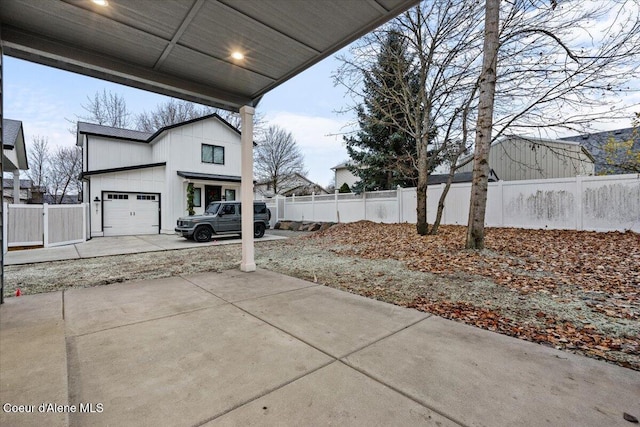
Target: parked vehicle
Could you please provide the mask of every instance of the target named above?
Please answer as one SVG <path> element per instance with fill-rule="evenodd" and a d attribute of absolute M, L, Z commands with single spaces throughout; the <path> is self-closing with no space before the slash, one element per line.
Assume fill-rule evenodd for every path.
<path fill-rule="evenodd" d="M 189 239 L 192 239 L 198 242 L 206 242 L 210 240 L 213 235 L 241 234 L 241 204 L 238 200 L 231 202 L 211 202 L 203 215 L 196 215 L 179 218 L 175 230 L 176 234 Z M 264 236 L 266 229 L 270 228 L 269 221 L 271 217 L 271 213 L 264 202 L 254 202 L 254 238 L 260 238 Z"/>

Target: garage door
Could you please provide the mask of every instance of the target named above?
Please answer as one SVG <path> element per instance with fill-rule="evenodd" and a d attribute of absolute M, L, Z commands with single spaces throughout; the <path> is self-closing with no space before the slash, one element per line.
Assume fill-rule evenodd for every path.
<path fill-rule="evenodd" d="M 159 234 L 159 220 L 160 216 L 159 207 L 159 194 L 119 193 L 105 193 L 103 198 L 104 216 L 103 228 L 104 236 L 137 235 L 150 234 Z"/>

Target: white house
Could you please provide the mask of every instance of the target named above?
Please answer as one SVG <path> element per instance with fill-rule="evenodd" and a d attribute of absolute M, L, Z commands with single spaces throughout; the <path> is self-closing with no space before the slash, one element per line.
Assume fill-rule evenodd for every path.
<path fill-rule="evenodd" d="M 194 185 L 194 211 L 201 214 L 211 201 L 240 199 L 241 168 L 240 163 L 241 152 L 240 132 L 217 114 L 212 115 L 162 128 L 153 134 L 86 123 L 78 123 L 77 145 L 82 147 L 83 155 L 82 180 L 85 199 L 91 206 L 90 224 L 92 237 L 103 236 L 173 233 L 177 218 L 187 215 L 187 187 L 190 182 Z"/>
<path fill-rule="evenodd" d="M 344 162 L 331 168 L 335 173 L 335 188 L 339 189 L 345 182 L 351 189 L 359 180 L 360 179 L 349 170 L 350 162 Z"/>
<path fill-rule="evenodd" d="M 282 182 L 278 194 L 284 196 L 289 196 L 294 195 L 299 196 L 315 194 L 321 194 L 325 195 L 330 193 L 326 189 L 310 180 L 300 173 L 295 173 L 287 177 L 281 178 Z M 262 181 L 256 183 L 254 186 L 254 198 L 257 199 L 274 197 L 275 195 L 270 181 Z"/>
<path fill-rule="evenodd" d="M 594 159 L 589 151 L 578 143 L 573 141 L 551 140 L 530 137 L 512 136 L 507 136 L 492 143 L 489 154 L 489 166 L 501 180 L 507 181 L 541 179 L 574 177 L 594 174 Z M 457 170 L 461 173 L 473 171 L 473 161 Z"/>
<path fill-rule="evenodd" d="M 13 203 L 21 203 L 20 190 L 21 192 L 20 181 L 20 170 L 28 170 L 28 166 L 26 148 L 22 123 L 21 121 L 2 118 L 2 131 L 3 151 L 2 160 L 3 172 L 13 172 L 13 179 L 12 184 L 13 190 L 11 194 Z M 5 195 L 3 182 L 3 201 Z"/>

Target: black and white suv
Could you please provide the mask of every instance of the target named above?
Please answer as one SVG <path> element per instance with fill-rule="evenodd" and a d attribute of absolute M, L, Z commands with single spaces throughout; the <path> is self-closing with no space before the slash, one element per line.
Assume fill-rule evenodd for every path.
<path fill-rule="evenodd" d="M 231 202 L 211 202 L 203 215 L 196 215 L 179 218 L 175 230 L 176 234 L 189 239 L 192 239 L 198 242 L 206 242 L 210 240 L 212 235 L 241 234 L 241 204 L 238 200 Z M 270 228 L 270 221 L 271 213 L 264 202 L 254 202 L 254 237 L 259 238 L 263 237 L 266 229 Z"/>

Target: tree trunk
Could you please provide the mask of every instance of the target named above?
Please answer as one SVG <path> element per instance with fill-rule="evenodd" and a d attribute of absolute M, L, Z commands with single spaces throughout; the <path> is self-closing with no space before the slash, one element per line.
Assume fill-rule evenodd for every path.
<path fill-rule="evenodd" d="M 418 148 L 418 168 L 419 172 L 418 177 L 418 184 L 416 189 L 417 193 L 417 233 L 420 235 L 425 235 L 428 233 L 427 212 L 427 188 L 428 180 L 427 159 L 428 155 L 427 148 L 428 146 L 426 141 L 420 141 Z M 426 135 L 424 138 L 429 139 Z"/>
<path fill-rule="evenodd" d="M 436 217 L 433 225 L 429 233 L 429 234 L 433 235 L 437 234 L 438 229 L 441 221 L 444 208 L 445 204 L 446 197 L 449 191 L 457 168 L 452 165 L 448 176 L 446 184 L 440 197 L 438 204 Z"/>
<path fill-rule="evenodd" d="M 466 249 L 484 249 L 484 225 L 486 209 L 489 168 L 488 160 L 492 133 L 494 97 L 496 81 L 496 61 L 499 44 L 499 36 L 498 29 L 500 0 L 486 0 L 483 63 L 479 86 L 480 90 L 476 131 L 474 161 L 469 216 L 466 244 Z"/>

